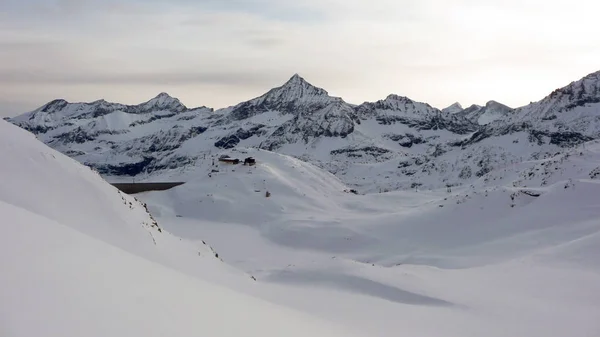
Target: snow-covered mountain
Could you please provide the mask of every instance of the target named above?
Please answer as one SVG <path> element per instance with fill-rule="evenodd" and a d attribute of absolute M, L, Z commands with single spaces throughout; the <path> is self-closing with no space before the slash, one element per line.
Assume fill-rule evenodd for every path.
<path fill-rule="evenodd" d="M 464 110 L 464 109 L 460 103 L 456 102 L 443 109 L 442 108 L 442 112 L 450 114 L 456 113 L 461 111 Z"/>
<path fill-rule="evenodd" d="M 524 123 L 532 126 L 541 131 L 548 133 L 573 133 L 585 137 L 598 138 L 600 134 L 600 71 L 588 75 L 580 80 L 572 83 L 565 87 L 554 90 L 550 95 L 539 101 L 523 107 L 516 109 L 514 113 L 505 119 L 505 123 L 517 124 Z"/>
<path fill-rule="evenodd" d="M 481 125 L 485 125 L 509 115 L 513 110 L 513 109 L 507 106 L 492 100 L 492 101 L 487 102 L 485 106 L 472 105 L 467 108 L 455 113 L 460 115 L 474 123 Z"/>
<path fill-rule="evenodd" d="M 514 110 L 492 100 L 484 106 L 474 106 L 458 111 L 458 103 L 442 111 L 427 104 L 396 95 L 374 102 L 352 105 L 295 75 L 284 84 L 258 97 L 231 107 L 214 111 L 205 107 L 188 109 L 177 100 L 163 93 L 148 102 L 135 106 L 129 106 L 101 101 L 90 103 L 68 103 L 63 100 L 53 101 L 32 112 L 10 119 L 14 123 L 33 132 L 46 144 L 98 170 L 101 174 L 113 180 L 135 175 L 140 179 L 157 179 L 178 175 L 214 158 L 221 151 L 237 147 L 261 148 L 301 158 L 335 174 L 345 183 L 364 192 L 412 188 L 435 188 L 443 186 L 468 184 L 491 170 L 526 160 L 548 156 L 564 149 L 598 137 L 600 112 L 599 74 L 595 73 L 554 92 L 543 100 Z"/>

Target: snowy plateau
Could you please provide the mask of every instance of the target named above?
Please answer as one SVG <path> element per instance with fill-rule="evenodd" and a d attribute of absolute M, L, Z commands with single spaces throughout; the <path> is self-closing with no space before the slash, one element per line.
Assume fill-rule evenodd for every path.
<path fill-rule="evenodd" d="M 538 102 L 514 109 L 494 101 L 465 108 L 457 103 L 443 110 L 397 95 L 358 105 L 350 104 L 294 75 L 289 81 L 259 97 L 225 109 L 189 108 L 165 92 L 138 106 L 99 101 L 79 104 L 56 99 L 29 113 L 0 122 L 0 222 L 3 233 L 0 244 L 0 336 L 444 336 L 586 336 L 600 336 L 600 72 L 596 72 L 557 90 Z M 180 181 L 185 183 L 169 190 L 126 195 L 107 182 L 130 182 Z M 256 166 L 230 165 L 217 160 L 224 155 L 235 158 L 255 157 Z"/>

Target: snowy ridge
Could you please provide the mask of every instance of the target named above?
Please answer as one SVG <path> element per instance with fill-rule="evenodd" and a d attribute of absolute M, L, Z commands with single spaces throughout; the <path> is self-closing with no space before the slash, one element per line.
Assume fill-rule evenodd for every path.
<path fill-rule="evenodd" d="M 465 118 L 477 124 L 481 125 L 485 125 L 490 123 L 496 120 L 501 119 L 507 116 L 512 113 L 513 109 L 507 106 L 502 104 L 495 101 L 488 101 L 485 106 L 473 105 L 463 110 L 456 112 L 456 113 Z"/>
<path fill-rule="evenodd" d="M 461 111 L 464 109 L 460 103 L 456 102 L 443 109 L 442 108 L 442 112 L 450 114 L 456 113 Z"/>
<path fill-rule="evenodd" d="M 152 259 L 171 268 L 177 269 L 195 276 L 198 272 L 186 267 L 182 269 L 181 261 L 193 261 L 197 263 L 216 264 L 216 260 L 209 246 L 183 243 L 162 229 L 143 203 L 111 186 L 94 171 L 51 149 L 37 140 L 29 133 L 3 121 L 0 124 L 1 150 L 10 160 L 3 161 L 0 165 L 0 173 L 9 179 L 3 179 L 0 183 L 0 201 L 22 210 L 89 236 L 134 255 Z M 167 251 L 171 252 L 167 255 L 163 254 Z"/>
<path fill-rule="evenodd" d="M 290 335 L 303 336 L 307 334 L 318 335 L 347 336 L 349 332 L 311 316 L 263 301 L 224 287 L 247 287 L 255 282 L 251 277 L 230 268 L 217 258 L 217 253 L 203 242 L 194 242 L 174 236 L 162 228 L 141 202 L 116 190 L 90 169 L 40 143 L 30 134 L 2 120 L 0 124 L 0 149 L 10 160 L 0 162 L 0 173 L 5 178 L 0 183 L 0 210 L 3 233 L 0 246 L 0 266 L 4 272 L 0 294 L 0 316 L 3 336 L 75 336 L 84 331 L 87 336 L 126 335 L 161 336 L 165 335 L 196 336 L 199 330 L 214 336 L 254 335 L 273 336 Z"/>
<path fill-rule="evenodd" d="M 506 121 L 512 123 L 527 123 L 545 131 L 552 132 L 576 132 L 588 137 L 597 138 L 600 134 L 599 128 L 600 86 L 600 72 L 596 72 L 590 74 L 578 81 L 572 83 L 565 87 L 557 89 L 540 101 L 518 109 L 515 111 L 514 116 L 507 118 Z"/>
<path fill-rule="evenodd" d="M 323 322 L 308 315 L 263 301 L 202 280 L 192 278 L 89 237 L 67 227 L 0 201 L 0 212 L 12 220 L 6 226 L 2 242 L 0 264 L 6 274 L 1 292 L 0 316 L 3 321 L 2 329 L 5 336 L 76 336 L 85 331 L 86 336 L 126 335 L 161 336 L 174 334 L 180 336 L 197 336 L 199 331 L 215 336 L 259 335 L 264 336 L 303 336 L 309 335 L 349 336 L 350 332 Z M 16 256 L 20 257 L 17 262 L 8 259 Z"/>

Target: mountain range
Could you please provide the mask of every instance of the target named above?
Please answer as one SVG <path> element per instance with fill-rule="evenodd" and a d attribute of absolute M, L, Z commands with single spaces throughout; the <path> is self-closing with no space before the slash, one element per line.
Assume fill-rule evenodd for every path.
<path fill-rule="evenodd" d="M 443 110 L 394 94 L 378 101 L 353 105 L 311 84 L 296 74 L 281 86 L 270 90 L 262 96 L 217 111 L 207 107 L 188 108 L 175 98 L 163 93 L 140 105 L 127 105 L 100 100 L 89 103 L 70 103 L 61 99 L 54 100 L 35 110 L 7 120 L 33 133 L 47 145 L 95 169 L 107 179 L 117 180 L 132 176 L 148 180 L 169 179 L 212 159 L 223 150 L 235 148 L 256 148 L 293 156 L 316 165 L 336 175 L 346 184 L 363 192 L 417 188 L 430 189 L 468 184 L 494 170 L 525 161 L 549 157 L 563 150 L 600 137 L 600 72 L 596 72 L 551 93 L 540 101 L 515 109 L 491 100 L 484 106 L 473 105 L 464 109 L 457 103 Z"/>

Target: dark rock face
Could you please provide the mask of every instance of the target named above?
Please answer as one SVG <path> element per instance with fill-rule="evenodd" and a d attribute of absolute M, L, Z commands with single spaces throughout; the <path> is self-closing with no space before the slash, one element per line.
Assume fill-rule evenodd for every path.
<path fill-rule="evenodd" d="M 447 117 L 438 115 L 433 116 L 423 119 L 418 119 L 400 116 L 386 115 L 376 117 L 377 122 L 382 125 L 389 125 L 397 123 L 403 124 L 419 130 L 447 130 L 459 134 L 466 134 L 478 130 L 479 126 L 470 122 L 470 121 L 463 119 L 453 115 Z"/>
<path fill-rule="evenodd" d="M 412 133 L 407 133 L 403 135 L 399 134 L 391 134 L 385 135 L 383 136 L 391 140 L 398 142 L 398 144 L 404 147 L 409 148 L 416 144 L 421 144 L 426 142 L 422 137 L 413 135 Z"/>
<path fill-rule="evenodd" d="M 295 142 L 300 140 L 307 143 L 312 139 L 316 139 L 322 137 L 336 137 L 345 138 L 354 131 L 354 124 L 348 115 L 343 113 L 339 114 L 335 111 L 325 112 L 320 114 L 295 116 L 292 120 L 284 123 L 271 134 L 266 141 L 261 144 L 260 148 L 272 151 L 279 149 L 282 145 Z"/>
<path fill-rule="evenodd" d="M 39 125 L 32 125 L 24 123 L 15 123 L 15 125 L 16 125 L 34 134 L 34 135 L 47 133 L 47 132 L 52 130 L 56 128 L 52 127 Z"/>
<path fill-rule="evenodd" d="M 472 174 L 472 171 L 470 167 L 468 166 L 467 166 L 463 168 L 460 173 L 459 176 L 460 179 L 467 179 L 471 178 Z"/>
<path fill-rule="evenodd" d="M 485 139 L 496 136 L 501 136 L 515 133 L 519 132 L 526 131 L 531 128 L 531 124 L 524 122 L 526 123 L 506 125 L 497 123 L 493 123 L 480 127 L 470 138 L 460 141 L 448 143 L 452 146 L 463 147 L 475 144 L 484 140 Z"/>
<path fill-rule="evenodd" d="M 220 139 L 214 145 L 215 147 L 223 149 L 228 149 L 233 148 L 239 144 L 240 140 L 236 135 L 231 135 Z"/>
<path fill-rule="evenodd" d="M 214 144 L 215 147 L 223 149 L 228 149 L 232 148 L 236 146 L 243 140 L 247 139 L 255 135 L 261 135 L 264 133 L 260 130 L 265 126 L 261 124 L 262 125 L 257 125 L 247 130 L 240 128 L 234 133 L 220 139 Z"/>
<path fill-rule="evenodd" d="M 261 124 L 262 125 L 257 125 L 247 130 L 245 130 L 241 128 L 237 130 L 235 135 L 240 139 L 243 140 L 247 139 L 255 135 L 261 135 L 265 134 L 260 130 L 265 126 Z"/>
<path fill-rule="evenodd" d="M 143 173 L 148 174 L 157 171 L 168 169 L 175 169 L 187 165 L 193 164 L 196 158 L 185 156 L 175 156 L 170 158 L 167 160 L 160 160 L 154 157 L 145 157 L 140 161 L 132 163 L 109 164 L 85 163 L 84 164 L 91 167 L 96 170 L 101 174 L 105 175 L 120 176 L 135 176 Z"/>
<path fill-rule="evenodd" d="M 436 144 L 431 152 L 431 156 L 436 157 L 438 157 L 442 155 L 448 151 L 440 144 Z"/>
<path fill-rule="evenodd" d="M 539 145 L 545 144 L 544 143 L 543 137 L 547 137 L 550 139 L 549 143 L 563 147 L 571 147 L 576 146 L 585 142 L 592 140 L 593 138 L 583 135 L 577 132 L 549 132 L 545 131 L 529 130 L 530 137 L 530 141 L 535 142 Z"/>
<path fill-rule="evenodd" d="M 84 163 L 84 164 L 93 168 L 101 174 L 109 175 L 122 176 L 134 176 L 144 172 L 147 167 L 156 159 L 152 157 L 145 157 L 144 159 L 138 162 L 134 163 L 125 163 L 120 165 L 104 164 L 88 163 Z"/>
<path fill-rule="evenodd" d="M 137 125 L 140 125 L 152 123 L 154 121 L 159 120 L 165 118 L 169 118 L 175 116 L 176 114 L 172 113 L 174 114 L 158 115 L 154 115 L 148 119 L 147 120 L 134 122 L 129 125 L 131 127 L 133 127 Z"/>
<path fill-rule="evenodd" d="M 92 141 L 96 138 L 86 132 L 80 127 L 79 127 L 71 131 L 52 137 L 58 141 L 65 143 L 75 143 L 80 144 L 84 143 L 88 141 Z"/>
<path fill-rule="evenodd" d="M 209 128 L 201 126 L 197 126 L 195 127 L 191 127 L 187 133 L 186 134 L 182 134 L 180 138 L 179 137 L 179 142 L 182 143 L 203 133 Z"/>
<path fill-rule="evenodd" d="M 70 157 L 74 157 L 81 156 L 86 154 L 85 152 L 77 150 L 70 150 L 65 152 L 64 153 L 64 154 Z"/>
<path fill-rule="evenodd" d="M 451 143 L 448 145 L 455 146 L 464 147 L 475 144 L 483 140 L 491 137 L 500 136 L 521 132 L 527 132 L 529 141 L 538 145 L 542 145 L 546 143 L 543 137 L 548 137 L 549 143 L 563 147 L 572 147 L 593 139 L 592 137 L 585 136 L 580 133 L 568 131 L 560 132 L 552 132 L 533 129 L 531 124 L 527 122 L 522 122 L 524 123 L 506 125 L 490 124 L 483 127 L 472 135 L 470 138 L 465 140 Z"/>
<path fill-rule="evenodd" d="M 64 109 L 68 104 L 67 100 L 61 99 L 57 99 L 48 103 L 41 108 L 42 113 L 43 112 L 48 112 L 52 113 L 60 111 Z M 33 119 L 33 115 L 30 119 L 31 120 Z"/>
<path fill-rule="evenodd" d="M 583 106 L 587 104 L 598 103 L 600 103 L 600 97 L 583 97 L 578 99 L 574 102 L 569 104 L 565 107 L 565 110 L 569 110 L 579 106 Z"/>
<path fill-rule="evenodd" d="M 340 149 L 331 151 L 332 156 L 333 155 L 342 154 L 347 154 L 350 156 L 362 156 L 361 153 L 367 153 L 374 156 L 378 156 L 389 153 L 390 151 L 386 149 L 372 146 L 368 147 L 359 148 L 345 149 Z"/>
<path fill-rule="evenodd" d="M 569 102 L 559 109 L 561 112 L 565 112 L 574 108 L 588 104 L 600 103 L 600 72 L 596 72 L 588 75 L 578 81 L 572 83 L 567 86 L 555 90 L 547 97 L 541 101 L 563 100 Z"/>

